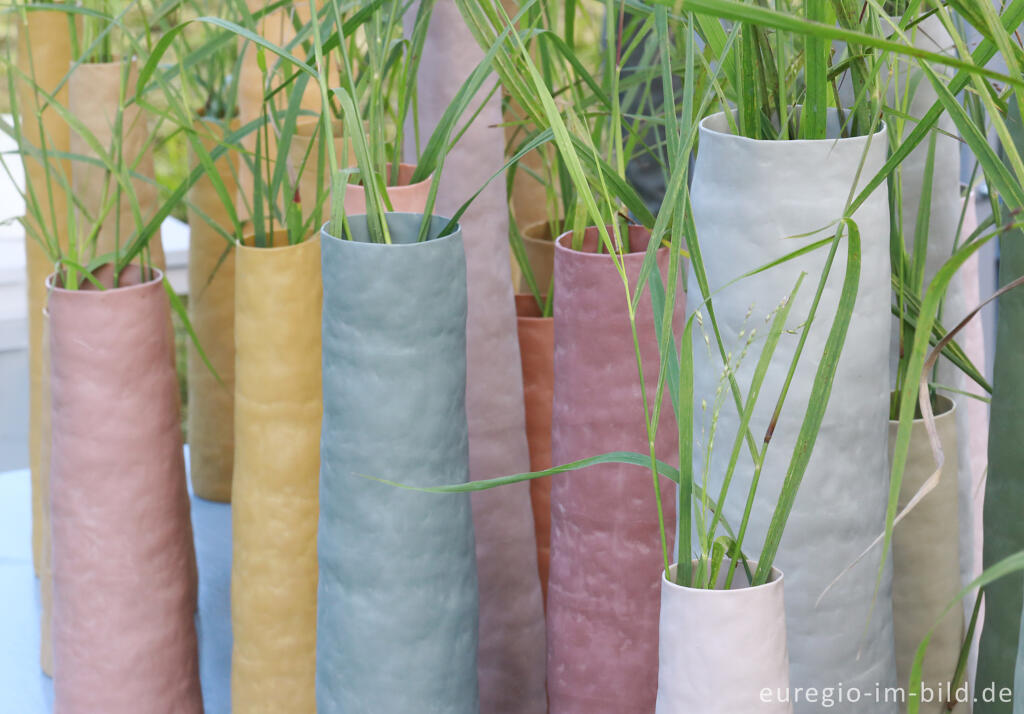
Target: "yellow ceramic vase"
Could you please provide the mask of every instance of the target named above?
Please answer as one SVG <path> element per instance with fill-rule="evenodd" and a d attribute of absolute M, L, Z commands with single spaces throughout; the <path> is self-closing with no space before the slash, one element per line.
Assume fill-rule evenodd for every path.
<path fill-rule="evenodd" d="M 322 409 L 321 386 L 321 315 L 322 293 L 319 236 L 292 246 L 279 234 L 273 247 L 253 247 L 251 238 L 236 250 L 235 315 L 235 448 L 232 505 L 233 550 L 231 607 L 233 635 L 232 674 L 232 704 L 234 712 L 307 714 L 315 711 L 315 665 L 319 448 Z"/>

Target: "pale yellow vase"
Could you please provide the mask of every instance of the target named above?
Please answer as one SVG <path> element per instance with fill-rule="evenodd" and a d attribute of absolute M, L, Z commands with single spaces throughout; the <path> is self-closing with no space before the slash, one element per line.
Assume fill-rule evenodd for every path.
<path fill-rule="evenodd" d="M 231 607 L 233 638 L 231 687 L 233 711 L 249 714 L 307 714 L 315 711 L 318 488 L 321 415 L 321 315 L 322 293 L 319 236 L 296 245 L 288 245 L 280 232 L 273 247 L 252 247 L 251 237 L 236 250 L 235 315 L 236 368 L 235 377 L 235 450 L 232 507 L 233 550 Z"/>

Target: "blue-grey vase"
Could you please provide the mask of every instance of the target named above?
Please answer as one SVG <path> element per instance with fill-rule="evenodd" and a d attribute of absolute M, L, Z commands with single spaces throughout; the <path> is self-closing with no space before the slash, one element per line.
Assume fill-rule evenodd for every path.
<path fill-rule="evenodd" d="M 479 707 L 477 672 L 478 600 L 474 537 L 469 496 L 415 492 L 374 481 L 369 476 L 415 486 L 453 485 L 468 481 L 468 432 L 465 408 L 467 292 L 465 259 L 461 229 L 440 237 L 449 219 L 432 216 L 427 241 L 417 242 L 420 214 L 395 213 L 387 215 L 392 244 L 370 243 L 365 216 L 348 216 L 353 240 L 343 240 L 322 231 L 324 412 L 321 447 L 316 695 L 319 714 L 477 714 Z"/>

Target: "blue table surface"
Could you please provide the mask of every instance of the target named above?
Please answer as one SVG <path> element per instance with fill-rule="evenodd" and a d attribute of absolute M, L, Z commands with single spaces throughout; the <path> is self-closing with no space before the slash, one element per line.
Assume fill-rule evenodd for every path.
<path fill-rule="evenodd" d="M 42 673 L 39 664 L 39 585 L 33 573 L 31 545 L 31 489 L 29 471 L 0 472 L 0 641 L 0 714 L 50 714 L 54 698 L 52 681 Z M 192 497 L 192 514 L 200 579 L 198 616 L 200 672 L 206 714 L 230 714 L 231 623 L 230 618 L 231 514 L 229 505 L 210 502 Z"/>

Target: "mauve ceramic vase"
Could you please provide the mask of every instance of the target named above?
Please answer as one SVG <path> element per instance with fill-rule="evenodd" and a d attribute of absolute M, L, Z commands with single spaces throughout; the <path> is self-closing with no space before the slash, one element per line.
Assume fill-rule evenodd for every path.
<path fill-rule="evenodd" d="M 465 234 L 468 293 L 467 336 L 467 407 L 470 447 L 470 479 L 478 480 L 525 472 L 529 466 L 520 362 L 517 354 L 516 321 L 508 246 L 509 224 L 508 195 L 502 181 L 493 181 L 485 187 L 459 221 Z M 536 550 L 529 485 L 522 483 L 472 494 L 480 599 L 478 668 L 482 711 L 492 714 L 542 714 L 546 713 L 544 605 L 537 569 Z M 429 136 L 464 81 L 485 56 L 454 2 L 435 3 L 423 50 L 419 80 L 419 135 Z M 501 96 L 483 91 L 475 98 L 485 104 L 447 157 L 438 192 L 436 213 L 451 215 L 505 163 Z"/>
<path fill-rule="evenodd" d="M 551 481 L 551 564 L 547 597 L 548 687 L 551 714 L 651 714 L 654 710 L 657 690 L 659 583 L 664 570 L 653 479 L 649 470 L 633 465 L 596 465 Z M 571 248 L 571 232 L 555 241 L 554 382 L 552 422 L 552 462 L 557 465 L 615 450 L 647 452 L 649 443 L 624 286 L 609 254 L 596 254 L 597 229 L 589 228 L 579 251 Z M 660 363 L 649 291 L 638 306 L 635 322 L 644 366 Z M 666 397 L 656 442 L 657 458 L 670 463 L 678 460 L 678 443 L 671 406 Z M 623 258 L 631 286 L 635 286 L 650 235 L 644 228 L 629 228 L 629 251 Z M 670 545 L 675 528 L 675 491 L 673 482 L 662 478 L 660 482 Z M 657 250 L 657 263 L 664 280 L 669 260 L 668 249 Z M 680 325 L 685 300 L 678 294 L 676 324 Z M 647 379 L 648 401 L 655 398 L 656 380 Z"/>
<path fill-rule="evenodd" d="M 121 272 L 120 287 L 114 288 L 109 265 L 95 274 L 108 289 L 65 290 L 50 281 L 49 307 L 53 420 L 52 469 L 54 688 L 54 711 L 58 714 L 198 714 L 203 711 L 198 672 L 197 638 L 193 619 L 197 598 L 191 568 L 194 562 L 181 435 L 177 379 L 169 358 L 172 348 L 165 326 L 169 318 L 168 300 L 157 269 L 145 281 L 135 265 Z"/>
<path fill-rule="evenodd" d="M 466 270 L 461 231 L 438 237 L 448 219 L 432 216 L 428 241 L 416 242 L 421 214 L 387 214 L 393 244 L 370 244 L 364 215 L 348 217 L 355 240 L 343 240 L 321 233 L 324 286 L 323 343 L 324 419 L 321 446 L 317 702 L 319 714 L 362 712 L 378 714 L 477 714 L 480 710 L 477 676 L 478 595 L 472 518 L 468 494 L 440 495 L 404 490 L 369 479 L 375 477 L 415 486 L 453 485 L 468 481 L 468 428 L 465 410 L 466 348 Z"/>
<path fill-rule="evenodd" d="M 319 235 L 296 245 L 288 245 L 283 231 L 272 236 L 271 247 L 253 247 L 253 239 L 248 237 L 236 252 L 235 317 L 236 368 L 234 481 L 232 499 L 232 549 L 231 608 L 233 639 L 231 689 L 234 712 L 283 712 L 312 714 L 315 710 L 318 485 L 319 471 L 319 439 L 322 409 L 320 370 L 320 316 L 322 297 L 319 263 Z"/>

